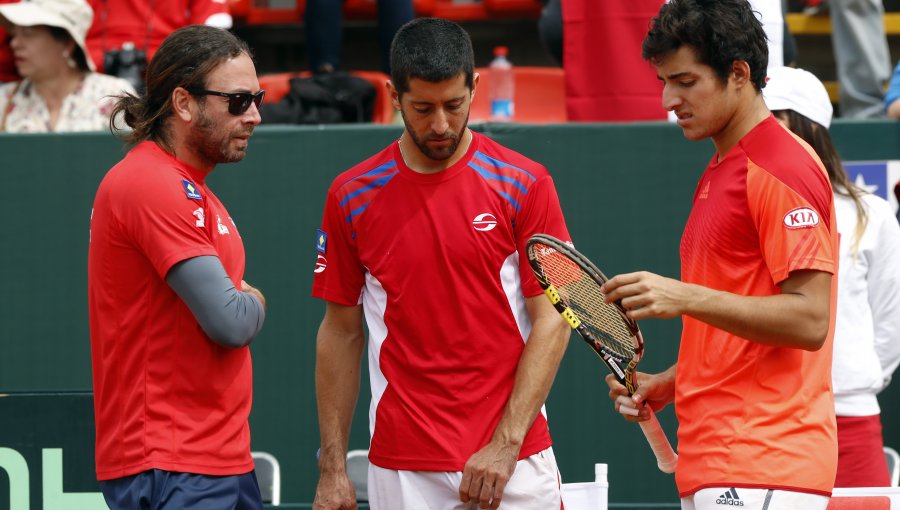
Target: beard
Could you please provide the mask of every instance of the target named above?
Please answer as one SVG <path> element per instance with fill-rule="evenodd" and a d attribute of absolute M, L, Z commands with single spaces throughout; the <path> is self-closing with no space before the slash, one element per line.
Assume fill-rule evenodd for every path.
<path fill-rule="evenodd" d="M 247 144 L 240 144 L 236 147 L 232 147 L 232 142 L 235 137 L 244 135 L 251 136 L 254 128 L 241 126 L 227 133 L 222 134 L 222 129 L 214 119 L 206 114 L 205 107 L 201 101 L 199 109 L 199 118 L 191 137 L 190 143 L 201 159 L 213 165 L 223 163 L 239 162 L 246 156 Z"/>
<path fill-rule="evenodd" d="M 461 140 L 461 134 L 465 132 L 469 117 L 468 112 L 459 133 L 448 131 L 439 136 L 432 132 L 430 132 L 421 138 L 414 130 L 406 118 L 405 112 L 401 109 L 401 115 L 407 132 L 419 150 L 427 157 L 433 160 L 440 161 L 448 159 L 454 155 L 458 147 Z M 450 144 L 443 148 L 434 149 L 428 146 L 429 140 L 450 139 Z"/>

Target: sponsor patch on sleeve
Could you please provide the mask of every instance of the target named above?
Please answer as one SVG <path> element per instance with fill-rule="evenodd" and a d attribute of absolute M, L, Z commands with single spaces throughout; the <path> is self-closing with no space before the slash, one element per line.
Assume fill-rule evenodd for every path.
<path fill-rule="evenodd" d="M 808 207 L 799 207 L 788 212 L 784 217 L 783 221 L 785 226 L 790 229 L 807 228 L 814 227 L 819 224 L 819 216 L 817 212 Z"/>
<path fill-rule="evenodd" d="M 316 250 L 322 254 L 326 254 L 327 240 L 327 233 L 320 229 L 317 229 L 316 234 Z"/>
<path fill-rule="evenodd" d="M 194 183 L 183 178 L 182 183 L 187 196 L 189 199 L 198 200 L 202 199 L 201 195 L 198 189 Z"/>
<path fill-rule="evenodd" d="M 322 255 L 317 255 L 317 259 L 314 271 L 315 274 L 321 273 L 326 270 L 327 264 L 327 259 Z"/>

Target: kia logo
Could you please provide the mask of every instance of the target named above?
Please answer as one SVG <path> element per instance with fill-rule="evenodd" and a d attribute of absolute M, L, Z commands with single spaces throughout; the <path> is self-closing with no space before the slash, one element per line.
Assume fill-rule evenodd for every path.
<path fill-rule="evenodd" d="M 806 207 L 801 207 L 790 211 L 786 214 L 783 221 L 786 227 L 791 228 L 804 228 L 817 226 L 819 222 L 819 215 L 813 210 Z"/>

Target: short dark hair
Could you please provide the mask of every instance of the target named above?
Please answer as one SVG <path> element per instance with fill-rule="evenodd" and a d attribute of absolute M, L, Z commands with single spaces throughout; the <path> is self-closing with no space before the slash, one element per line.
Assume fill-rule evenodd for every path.
<path fill-rule="evenodd" d="M 156 52 L 149 64 L 146 73 L 146 90 L 140 97 L 129 93 L 120 97 L 110 117 L 111 131 L 116 132 L 115 120 L 120 112 L 124 112 L 124 121 L 134 130 L 124 135 L 127 143 L 132 144 L 149 139 L 166 146 L 170 143 L 166 129 L 166 122 L 172 114 L 171 96 L 177 86 L 190 90 L 206 88 L 206 79 L 219 65 L 242 54 L 251 55 L 247 44 L 226 30 L 203 25 L 191 25 L 177 30 L 168 36 Z"/>
<path fill-rule="evenodd" d="M 471 89 L 474 75 L 474 54 L 470 36 L 461 26 L 454 22 L 438 18 L 417 18 L 403 25 L 395 35 L 391 45 L 390 56 L 391 78 L 394 86 L 400 95 L 409 90 L 409 81 L 415 78 L 435 83 L 451 79 L 464 72 L 466 85 Z"/>
<path fill-rule="evenodd" d="M 676 51 L 686 44 L 693 48 L 700 63 L 710 66 L 723 82 L 727 81 L 734 61 L 741 60 L 748 62 L 751 73 L 750 79 L 758 91 L 765 86 L 768 62 L 767 38 L 761 23 L 746 0 L 672 0 L 662 6 L 657 16 L 652 19 L 650 28 L 642 44 L 642 57 L 652 63 Z"/>

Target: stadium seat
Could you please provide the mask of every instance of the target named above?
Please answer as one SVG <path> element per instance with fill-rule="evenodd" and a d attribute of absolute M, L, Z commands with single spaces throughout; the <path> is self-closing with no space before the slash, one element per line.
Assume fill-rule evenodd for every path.
<path fill-rule="evenodd" d="M 344 16 L 349 19 L 374 19 L 377 15 L 377 0 L 344 0 L 343 12 Z M 413 9 L 416 16 L 423 17 L 431 16 L 434 10 L 435 0 L 413 0 Z"/>
<path fill-rule="evenodd" d="M 515 77 L 515 113 L 512 122 L 529 123 L 557 123 L 566 122 L 565 87 L 564 72 L 561 68 L 546 67 L 517 66 L 513 68 Z M 470 122 L 484 122 L 490 120 L 490 69 L 485 67 L 475 69 L 481 76 L 470 114 Z"/>
<path fill-rule="evenodd" d="M 281 487 L 280 472 L 280 465 L 276 458 L 271 454 L 266 452 L 257 451 L 251 453 L 255 466 L 255 470 L 263 502 L 267 504 L 276 505 L 280 505 L 280 491 Z"/>
<path fill-rule="evenodd" d="M 799 13 L 787 13 L 785 16 L 785 21 L 790 31 L 793 35 L 830 35 L 832 30 L 830 16 L 810 15 Z M 886 34 L 889 36 L 896 35 L 900 35 L 900 13 L 896 12 L 886 12 L 883 17 Z"/>
<path fill-rule="evenodd" d="M 393 122 L 395 111 L 391 102 L 390 96 L 386 88 L 385 84 L 390 78 L 387 74 L 377 71 L 361 71 L 352 71 L 353 75 L 363 78 L 370 82 L 375 88 L 376 94 L 375 103 L 373 109 L 373 117 L 372 122 L 379 124 L 388 124 Z"/>
<path fill-rule="evenodd" d="M 898 487 L 900 484 L 900 456 L 897 451 L 890 447 L 886 446 L 884 448 L 890 479 L 890 487 Z M 900 183 L 898 183 L 898 187 L 900 187 Z"/>
<path fill-rule="evenodd" d="M 369 463 L 368 456 L 368 450 L 360 449 L 347 451 L 347 474 L 353 484 L 357 496 L 357 500 L 362 501 L 368 501 L 367 487 Z"/>
<path fill-rule="evenodd" d="M 431 16 L 448 19 L 456 22 L 465 21 L 476 21 L 489 19 L 490 17 L 484 5 L 480 0 L 466 1 L 444 0 L 435 0 L 434 10 Z"/>
<path fill-rule="evenodd" d="M 486 11 L 490 16 L 495 18 L 515 16 L 515 17 L 532 18 L 537 19 L 540 15 L 542 8 L 542 4 L 537 0 L 482 0 Z"/>
<path fill-rule="evenodd" d="M 260 75 L 258 77 L 261 89 L 265 90 L 266 94 L 264 100 L 267 103 L 280 101 L 289 92 L 289 82 L 290 78 L 301 76 L 300 73 L 290 72 L 284 73 L 279 73 Z"/>
<path fill-rule="evenodd" d="M 375 103 L 373 107 L 373 117 L 370 122 L 381 124 L 393 123 L 394 111 L 385 83 L 389 78 L 386 74 L 378 71 L 351 71 L 351 74 L 369 81 L 375 87 Z M 259 76 L 260 87 L 266 91 L 265 102 L 278 102 L 290 91 L 290 79 L 296 77 L 307 77 L 311 75 L 307 70 L 303 72 L 293 72 L 266 74 Z"/>
<path fill-rule="evenodd" d="M 585 482 L 563 483 L 561 488 L 563 503 L 566 510 L 607 510 L 608 506 L 608 489 L 609 485 L 607 480 L 608 466 L 604 463 L 595 463 L 595 478 L 593 482 Z"/>
<path fill-rule="evenodd" d="M 246 0 L 227 0 L 230 13 L 235 20 L 251 25 L 268 24 L 287 24 L 301 22 L 305 9 L 305 0 L 295 0 L 292 6 L 271 6 L 272 1 Z"/>
<path fill-rule="evenodd" d="M 886 496 L 833 496 L 830 500 L 826 510 L 891 510 L 891 499 Z"/>

